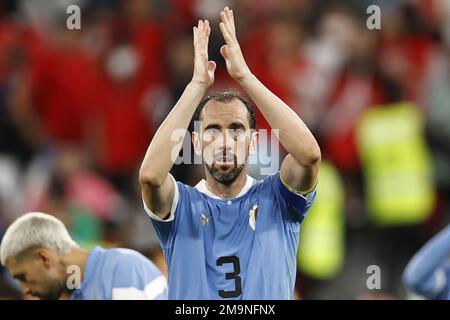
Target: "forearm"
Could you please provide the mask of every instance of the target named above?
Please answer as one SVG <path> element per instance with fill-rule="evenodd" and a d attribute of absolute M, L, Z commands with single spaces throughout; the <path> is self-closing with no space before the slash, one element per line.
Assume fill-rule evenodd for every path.
<path fill-rule="evenodd" d="M 410 287 L 415 287 L 417 286 L 428 277 L 433 275 L 436 270 L 443 264 L 450 254 L 450 224 L 448 226 L 431 239 L 427 244 L 418 251 L 408 264 L 403 275 L 403 280 L 406 285 Z"/>
<path fill-rule="evenodd" d="M 260 82 L 253 74 L 247 73 L 242 79 L 238 80 L 241 86 L 255 102 L 259 109 L 270 125 L 272 129 L 279 129 L 279 141 L 290 155 L 301 165 L 307 167 L 317 163 L 320 159 L 320 149 L 313 135 L 297 114 L 285 103 Z"/>
<path fill-rule="evenodd" d="M 174 139 L 173 133 L 177 130 L 187 130 L 191 119 L 197 107 L 204 95 L 207 89 L 203 86 L 194 82 L 190 82 L 177 103 L 164 121 L 160 126 L 154 136 L 149 146 L 140 169 L 140 178 L 141 182 L 147 182 L 157 185 L 162 183 L 171 169 L 176 158 L 182 146 L 181 135 L 178 137 L 181 139 Z"/>

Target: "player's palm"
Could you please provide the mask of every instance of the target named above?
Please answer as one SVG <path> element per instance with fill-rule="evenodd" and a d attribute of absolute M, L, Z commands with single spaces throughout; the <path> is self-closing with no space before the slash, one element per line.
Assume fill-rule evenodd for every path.
<path fill-rule="evenodd" d="M 215 61 L 208 61 L 208 46 L 209 36 L 211 31 L 208 20 L 203 21 L 200 20 L 197 27 L 194 27 L 193 34 L 194 32 L 194 66 L 193 81 L 203 86 L 208 87 L 212 85 L 214 81 L 214 74 L 216 66 Z"/>
<path fill-rule="evenodd" d="M 224 58 L 226 63 L 227 70 L 231 77 L 238 81 L 242 80 L 244 76 L 250 73 L 250 71 L 246 63 L 244 58 L 236 36 L 234 21 L 233 12 L 226 7 L 220 14 L 222 22 L 220 24 L 220 28 L 226 42 L 226 45 L 222 46 L 220 50 L 221 54 Z"/>
<path fill-rule="evenodd" d="M 221 54 L 224 58 L 226 63 L 227 70 L 230 76 L 236 80 L 241 80 L 249 71 L 244 59 L 239 45 L 230 46 L 226 45 L 223 45 L 220 50 Z"/>

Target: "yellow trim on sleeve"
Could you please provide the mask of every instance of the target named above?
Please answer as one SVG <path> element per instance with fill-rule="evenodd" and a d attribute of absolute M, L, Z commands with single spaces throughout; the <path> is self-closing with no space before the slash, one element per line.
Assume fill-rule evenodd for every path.
<path fill-rule="evenodd" d="M 284 186 L 294 193 L 302 195 L 306 195 L 310 193 L 316 188 L 318 181 L 318 179 L 316 179 L 314 186 L 309 189 L 305 191 L 301 191 L 294 188 L 290 186 L 282 179 L 281 175 L 280 173 L 279 177 Z"/>

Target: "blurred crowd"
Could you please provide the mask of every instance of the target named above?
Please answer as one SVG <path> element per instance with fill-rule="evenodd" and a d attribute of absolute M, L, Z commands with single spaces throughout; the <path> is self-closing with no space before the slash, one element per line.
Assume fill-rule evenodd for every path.
<path fill-rule="evenodd" d="M 166 273 L 164 258 L 148 217 L 143 210 L 137 175 L 141 161 L 153 134 L 173 106 L 192 77 L 193 63 L 192 28 L 198 19 L 209 19 L 212 26 L 209 55 L 219 65 L 213 90 L 237 88 L 228 75 L 218 48 L 224 43 L 218 27 L 219 12 L 226 4 L 233 8 L 239 40 L 249 67 L 259 79 L 298 113 L 317 138 L 325 162 L 338 176 L 340 187 L 333 190 L 343 200 L 337 210 L 341 216 L 342 259 L 333 275 L 321 278 L 299 267 L 297 297 L 305 299 L 411 298 L 400 282 L 401 273 L 408 260 L 423 243 L 450 221 L 450 0 L 243 0 L 235 1 L 215 0 L 1 0 L 0 5 L 0 238 L 8 225 L 21 214 L 30 211 L 41 211 L 53 214 L 65 223 L 76 241 L 88 249 L 99 243 L 106 247 L 118 246 L 136 249 L 150 257 Z M 423 182 L 429 197 L 417 205 L 424 208 L 421 214 L 410 219 L 399 209 L 402 219 L 375 218 L 379 192 L 373 189 L 381 170 L 373 150 L 385 155 L 390 150 L 389 135 L 396 135 L 402 124 L 385 128 L 385 146 L 364 131 L 374 132 L 374 122 L 360 120 L 375 119 L 374 109 L 386 111 L 381 118 L 385 119 L 397 108 L 402 108 L 402 119 L 414 119 L 420 148 L 403 143 L 393 175 L 405 168 L 410 176 L 427 169 Z M 177 180 L 193 185 L 203 176 L 201 165 L 174 166 L 173 174 Z M 2 269 L 0 280 L 0 298 L 21 297 L 15 284 Z M 366 286 L 368 265 L 379 265 L 382 273 L 381 290 L 369 290 Z M 81 9 L 81 30 L 68 30 L 66 7 L 77 3 Z M 368 6 L 373 4 L 381 7 L 381 30 L 369 30 L 366 25 Z M 270 128 L 263 117 L 257 112 L 258 128 Z M 427 162 L 415 161 L 416 149 Z M 406 126 L 398 135 L 414 134 Z"/>

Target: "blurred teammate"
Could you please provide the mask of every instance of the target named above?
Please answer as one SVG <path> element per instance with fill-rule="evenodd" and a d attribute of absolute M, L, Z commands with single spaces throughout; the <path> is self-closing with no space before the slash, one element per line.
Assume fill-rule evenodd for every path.
<path fill-rule="evenodd" d="M 258 134 L 252 131 L 255 127 L 255 115 L 251 104 L 237 94 L 228 92 L 217 93 L 202 99 L 214 80 L 215 62 L 208 60 L 208 40 L 211 30 L 208 21 L 200 21 L 193 31 L 195 57 L 193 77 L 175 106 L 162 124 L 153 138 L 141 167 L 140 178 L 146 212 L 151 216 L 167 261 L 169 274 L 169 299 L 292 299 L 296 272 L 296 262 L 300 225 L 315 196 L 315 187 L 321 155 L 317 142 L 296 113 L 262 84 L 251 72 L 247 66 L 236 38 L 233 12 L 226 7 L 220 14 L 221 19 L 220 28 L 226 42 L 220 51 L 225 60 L 229 75 L 234 78 L 255 102 L 272 127 L 279 130 L 279 140 L 289 153 L 283 161 L 280 171 L 258 182 L 247 175 L 247 158 L 257 149 Z M 193 114 L 195 120 L 202 120 L 200 132 L 194 132 L 192 138 L 195 151 L 204 158 L 206 179 L 199 182 L 194 188 L 175 181 L 169 172 L 180 149 L 180 143 L 171 138 L 176 129 L 187 129 Z"/>
<path fill-rule="evenodd" d="M 152 262 L 136 251 L 125 249 L 104 249 L 97 246 L 90 252 L 81 249 L 71 238 L 63 223 L 51 215 L 36 212 L 26 214 L 17 219 L 7 230 L 2 240 L 0 251 L 1 263 L 8 268 L 12 276 L 22 282 L 23 294 L 45 299 L 105 300 L 118 299 L 167 299 L 167 286 L 165 278 Z"/>
<path fill-rule="evenodd" d="M 408 264 L 403 275 L 403 283 L 407 288 L 428 299 L 445 300 L 450 300 L 450 224 L 436 235 L 424 246 L 417 252 Z"/>

